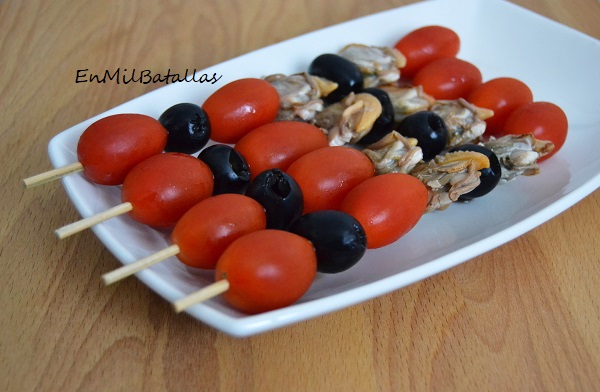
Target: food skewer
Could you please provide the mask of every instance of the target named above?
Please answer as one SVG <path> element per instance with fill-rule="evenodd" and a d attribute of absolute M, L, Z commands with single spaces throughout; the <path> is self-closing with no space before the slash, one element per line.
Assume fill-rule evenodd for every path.
<path fill-rule="evenodd" d="M 340 211 L 330 210 L 323 210 L 303 215 L 291 228 L 291 233 L 309 240 L 314 249 L 317 265 L 317 271 L 327 273 L 336 273 L 344 271 L 357 263 L 365 253 L 367 245 L 366 235 L 359 222 L 350 215 Z M 196 304 L 218 296 L 228 291 L 232 285 L 228 279 L 220 279 L 197 291 L 173 303 L 173 309 L 179 313 Z M 238 263 L 248 262 L 244 257 L 245 261 L 239 259 Z M 222 265 L 226 261 L 219 261 Z"/>
<path fill-rule="evenodd" d="M 127 175 L 123 183 L 121 197 L 123 203 L 103 212 L 59 228 L 55 232 L 60 239 L 84 230 L 113 217 L 126 213 L 132 218 L 139 222 L 155 228 L 170 228 L 174 226 L 184 213 L 201 200 L 211 196 L 214 184 L 212 172 L 205 163 L 190 155 L 179 153 L 163 153 L 151 157 L 136 165 Z"/>
<path fill-rule="evenodd" d="M 249 197 L 238 194 L 220 194 L 200 201 L 182 216 L 173 229 L 171 236 L 172 245 L 162 250 L 137 261 L 119 268 L 102 276 L 103 281 L 107 285 L 114 283 L 146 268 L 158 263 L 172 256 L 177 256 L 179 260 L 190 267 L 206 269 L 214 269 L 218 259 L 230 243 L 245 234 L 266 228 L 267 220 L 265 211 L 260 203 Z"/>
<path fill-rule="evenodd" d="M 138 163 L 154 155 L 162 153 L 166 145 L 168 134 L 166 129 L 154 118 L 140 114 L 118 114 L 105 117 L 91 124 L 81 135 L 77 145 L 77 162 L 36 175 L 30 177 L 23 180 L 24 184 L 27 189 L 50 182 L 72 173 L 81 172 L 92 182 L 103 185 L 120 185 L 124 180 L 128 172 Z"/>

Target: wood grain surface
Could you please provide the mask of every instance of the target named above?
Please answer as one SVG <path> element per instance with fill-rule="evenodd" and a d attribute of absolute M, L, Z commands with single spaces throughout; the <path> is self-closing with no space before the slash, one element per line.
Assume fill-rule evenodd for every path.
<path fill-rule="evenodd" d="M 60 242 L 51 234 L 54 229 L 79 217 L 60 185 L 24 191 L 21 179 L 50 168 L 46 150 L 49 140 L 62 130 L 151 90 L 160 85 L 75 83 L 75 69 L 135 68 L 162 71 L 195 67 L 199 69 L 276 42 L 349 19 L 415 2 L 384 0 L 326 2 L 318 0 L 134 1 L 0 0 L 0 152 L 3 162 L 0 193 L 0 391 L 407 391 L 600 391 L 600 240 L 600 191 L 596 191 L 560 216 L 499 248 L 452 269 L 398 291 L 334 313 L 254 337 L 237 339 L 216 331 L 184 315 L 175 315 L 168 304 L 134 278 L 105 288 L 98 277 L 119 264 L 90 231 Z M 595 0 L 515 0 L 520 5 L 600 39 L 600 3 Z"/>

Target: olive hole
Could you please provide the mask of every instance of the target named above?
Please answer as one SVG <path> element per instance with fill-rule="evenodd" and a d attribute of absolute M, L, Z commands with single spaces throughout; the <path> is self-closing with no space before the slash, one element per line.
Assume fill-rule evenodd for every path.
<path fill-rule="evenodd" d="M 445 125 L 444 124 L 443 120 L 438 116 L 428 116 L 428 121 L 429 127 L 435 131 L 438 131 L 443 129 Z"/>
<path fill-rule="evenodd" d="M 200 129 L 202 123 L 202 119 L 201 119 L 199 114 L 195 112 L 194 117 L 194 118 L 190 120 L 188 130 L 189 134 L 192 135 L 196 134 Z"/>
<path fill-rule="evenodd" d="M 269 182 L 268 187 L 271 192 L 276 195 L 282 199 L 286 199 L 290 194 L 292 190 L 290 185 L 286 179 L 281 176 L 277 176 L 271 178 Z"/>
<path fill-rule="evenodd" d="M 250 173 L 248 169 L 245 161 L 238 152 L 232 149 L 230 150 L 228 160 L 233 172 L 237 174 L 241 179 L 245 180 L 249 180 L 250 177 Z"/>

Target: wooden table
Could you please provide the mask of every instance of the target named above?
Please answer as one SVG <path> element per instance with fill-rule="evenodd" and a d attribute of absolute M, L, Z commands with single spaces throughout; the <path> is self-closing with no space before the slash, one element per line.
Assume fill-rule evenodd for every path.
<path fill-rule="evenodd" d="M 415 1 L 345 1 L 335 8 L 320 0 L 288 1 L 201 1 L 95 2 L 8 0 L 0 2 L 0 89 L 2 180 L 0 268 L 0 390 L 7 391 L 189 391 L 193 390 L 248 391 L 398 391 L 402 390 L 551 391 L 600 391 L 600 242 L 596 237 L 600 227 L 600 192 L 596 192 L 550 222 L 489 253 L 412 286 L 338 312 L 250 338 L 236 339 L 216 331 L 184 315 L 175 315 L 169 305 L 134 278 L 104 288 L 98 277 L 119 264 L 90 231 L 60 242 L 52 234 L 52 230 L 79 217 L 59 184 L 24 192 L 20 179 L 50 168 L 46 150 L 49 140 L 60 131 L 153 89 L 160 85 L 75 84 L 75 69 L 87 68 L 184 69 L 192 65 L 200 69 L 278 41 L 326 26 Z M 518 4 L 600 39 L 600 4 L 594 0 L 514 0 Z"/>

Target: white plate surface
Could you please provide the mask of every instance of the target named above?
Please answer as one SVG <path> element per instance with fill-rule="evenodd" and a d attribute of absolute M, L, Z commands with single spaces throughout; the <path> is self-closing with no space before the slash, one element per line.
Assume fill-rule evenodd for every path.
<path fill-rule="evenodd" d="M 597 108 L 600 82 L 597 66 L 600 62 L 600 41 L 502 0 L 431 0 L 362 18 L 304 35 L 213 66 L 198 73 L 224 75 L 218 84 L 179 83 L 168 85 L 110 110 L 60 133 L 49 143 L 49 156 L 55 168 L 76 161 L 76 147 L 79 136 L 90 123 L 106 115 L 125 112 L 145 113 L 156 118 L 171 105 L 182 102 L 201 102 L 217 88 L 230 81 L 244 77 L 260 77 L 274 73 L 294 73 L 304 71 L 313 58 L 324 52 L 335 52 L 348 43 L 391 46 L 401 37 L 412 30 L 425 25 L 438 24 L 454 29 L 461 38 L 461 50 L 457 56 L 478 65 L 485 80 L 501 76 L 515 77 L 530 85 L 536 101 L 551 101 L 562 107 L 568 116 L 570 127 L 566 144 L 556 156 L 541 164 L 542 173 L 534 177 L 523 177 L 497 188 L 486 197 L 467 204 L 454 204 L 447 210 L 425 215 L 413 230 L 394 244 L 381 249 L 368 251 L 363 260 L 350 270 L 334 275 L 319 275 L 309 291 L 295 305 L 258 315 L 249 316 L 234 310 L 219 298 L 191 307 L 188 311 L 192 317 L 234 336 L 249 336 L 337 310 L 398 289 L 452 267 L 509 241 L 562 212 L 595 190 L 600 184 L 600 156 L 597 152 L 600 141 L 600 112 Z M 118 260 L 127 264 L 168 246 L 168 235 L 133 222 L 128 216 L 122 216 L 95 226 L 93 231 Z M 175 257 L 136 274 L 146 285 L 168 301 L 172 302 L 212 282 L 212 272 L 188 270 Z M 68 195 L 81 215 L 87 217 L 120 203 L 120 188 L 90 184 L 80 173 L 62 179 Z"/>

